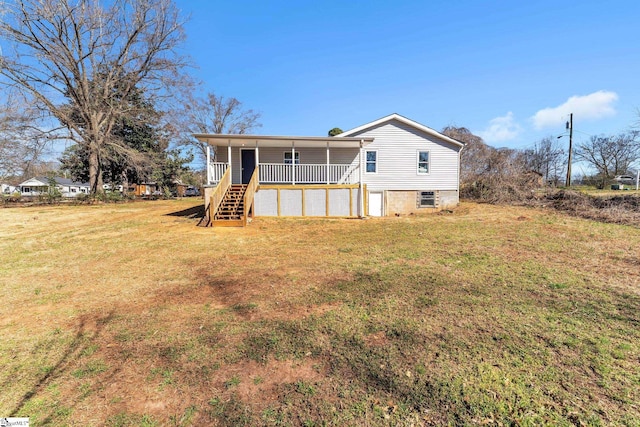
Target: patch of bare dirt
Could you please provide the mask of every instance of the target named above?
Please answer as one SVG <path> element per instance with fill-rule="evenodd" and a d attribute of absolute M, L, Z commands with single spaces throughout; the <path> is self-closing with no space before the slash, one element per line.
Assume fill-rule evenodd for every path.
<path fill-rule="evenodd" d="M 384 331 L 378 331 L 380 332 L 373 333 L 365 336 L 364 340 L 367 345 L 371 347 L 381 347 L 386 345 L 390 342 Z"/>
<path fill-rule="evenodd" d="M 96 409 L 102 413 L 116 414 L 122 412 L 138 414 L 147 414 L 158 419 L 165 418 L 169 414 L 181 414 L 192 404 L 206 409 L 209 399 L 217 399 L 222 402 L 234 398 L 261 409 L 276 401 L 284 385 L 293 384 L 302 381 L 306 383 L 316 383 L 326 378 L 321 365 L 317 360 L 308 358 L 300 361 L 282 360 L 270 360 L 265 364 L 252 361 L 244 361 L 237 364 L 227 365 L 222 369 L 215 371 L 207 378 L 200 377 L 198 381 L 198 389 L 181 384 L 173 384 L 168 370 L 145 363 L 140 364 L 133 360 L 110 372 L 98 387 L 99 391 L 91 400 Z"/>
<path fill-rule="evenodd" d="M 233 392 L 242 400 L 246 402 L 261 402 L 265 405 L 277 399 L 278 389 L 284 384 L 291 384 L 299 381 L 310 382 L 317 382 L 323 379 L 325 375 L 319 362 L 310 358 L 301 361 L 279 360 L 270 360 L 264 364 L 253 361 L 244 361 L 238 364 L 227 367 L 217 379 L 218 387 L 223 388 L 227 387 L 229 392 Z M 235 377 L 239 381 L 237 385 L 229 385 L 229 377 Z"/>

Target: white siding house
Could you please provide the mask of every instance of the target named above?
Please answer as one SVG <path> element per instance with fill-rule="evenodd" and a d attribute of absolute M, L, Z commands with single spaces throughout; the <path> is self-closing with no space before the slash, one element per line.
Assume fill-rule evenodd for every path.
<path fill-rule="evenodd" d="M 451 207 L 458 205 L 459 169 L 459 155 L 464 144 L 396 113 L 347 131 L 335 137 L 307 137 L 285 136 L 196 134 L 196 138 L 210 145 L 205 192 L 205 206 L 212 218 L 217 217 L 218 207 L 234 204 L 236 217 L 242 216 L 245 224 L 250 211 L 255 216 L 332 216 L 354 217 L 410 214 Z M 237 203 L 245 187 L 249 187 L 250 200 Z M 240 192 L 231 198 L 230 191 Z M 210 200 L 215 207 L 209 210 Z"/>
<path fill-rule="evenodd" d="M 13 193 L 18 190 L 18 187 L 9 184 L 5 184 L 4 183 L 0 184 L 0 193 L 6 195 L 12 194 Z"/>
<path fill-rule="evenodd" d="M 415 213 L 427 208 L 447 208 L 457 205 L 459 201 L 459 156 L 464 144 L 416 122 L 397 114 L 393 114 L 375 121 L 344 132 L 336 137 L 362 137 L 373 138 L 373 142 L 364 148 L 365 166 L 363 176 L 363 182 L 367 188 L 369 199 L 369 215 L 387 215 Z"/>
<path fill-rule="evenodd" d="M 56 186 L 62 197 L 75 197 L 81 194 L 88 194 L 90 187 L 88 183 L 76 182 L 66 178 L 56 177 L 54 179 Z M 40 176 L 42 177 L 33 177 L 19 184 L 18 188 L 23 196 L 37 196 L 49 193 L 49 178 Z"/>

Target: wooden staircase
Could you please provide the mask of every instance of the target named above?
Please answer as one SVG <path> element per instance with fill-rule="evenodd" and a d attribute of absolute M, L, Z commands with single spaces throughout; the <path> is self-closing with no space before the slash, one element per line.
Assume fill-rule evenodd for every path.
<path fill-rule="evenodd" d="M 229 226 L 231 227 L 244 226 L 244 196 L 248 185 L 232 184 L 225 194 L 218 208 L 215 213 L 212 223 L 213 226 Z"/>

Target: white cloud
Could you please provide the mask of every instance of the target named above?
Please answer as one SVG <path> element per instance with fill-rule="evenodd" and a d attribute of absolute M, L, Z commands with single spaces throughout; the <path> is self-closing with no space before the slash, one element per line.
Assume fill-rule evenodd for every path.
<path fill-rule="evenodd" d="M 508 112 L 505 116 L 497 117 L 491 120 L 488 127 L 484 130 L 477 133 L 488 143 L 497 142 L 505 142 L 516 138 L 519 134 L 521 130 L 521 126 L 515 121 L 512 112 Z"/>
<path fill-rule="evenodd" d="M 610 116 L 615 115 L 616 111 L 612 105 L 618 99 L 618 95 L 614 92 L 601 90 L 584 96 L 572 96 L 564 103 L 556 107 L 551 107 L 540 110 L 531 118 L 534 124 L 537 129 L 560 126 L 567 121 L 570 113 L 574 113 L 574 117 L 578 117 L 582 120 L 598 119 Z"/>

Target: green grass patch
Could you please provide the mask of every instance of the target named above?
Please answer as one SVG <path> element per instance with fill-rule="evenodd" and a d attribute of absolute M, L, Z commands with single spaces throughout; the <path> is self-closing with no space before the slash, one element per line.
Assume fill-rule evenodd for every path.
<path fill-rule="evenodd" d="M 108 367 L 103 360 L 92 360 L 84 365 L 83 367 L 72 372 L 72 376 L 79 379 L 94 376 L 107 371 Z"/>

